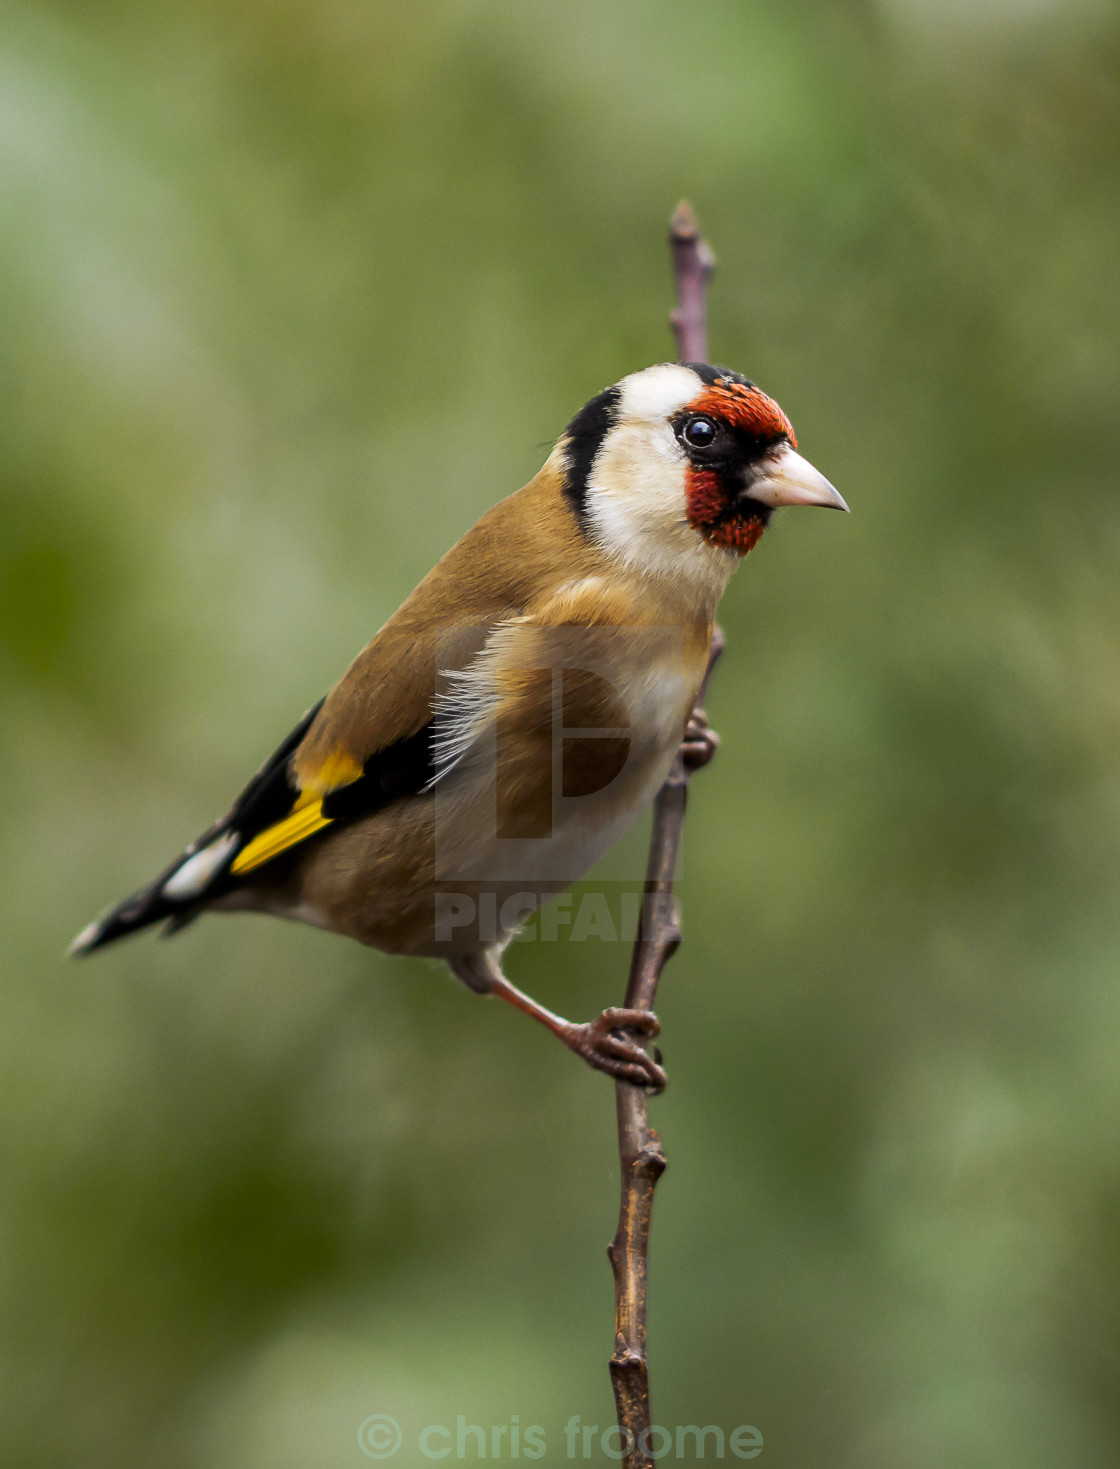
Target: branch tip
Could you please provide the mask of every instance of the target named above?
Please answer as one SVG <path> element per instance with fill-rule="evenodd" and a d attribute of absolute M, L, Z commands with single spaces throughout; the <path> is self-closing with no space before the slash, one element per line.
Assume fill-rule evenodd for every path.
<path fill-rule="evenodd" d="M 700 238 L 699 225 L 694 211 L 689 201 L 683 198 L 678 204 L 670 222 L 670 237 L 673 242 L 691 242 Z"/>

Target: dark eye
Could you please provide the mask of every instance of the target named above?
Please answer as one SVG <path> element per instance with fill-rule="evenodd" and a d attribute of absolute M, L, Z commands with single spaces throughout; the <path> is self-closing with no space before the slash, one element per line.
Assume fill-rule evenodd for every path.
<path fill-rule="evenodd" d="M 709 447 L 715 439 L 717 434 L 717 425 L 710 419 L 706 417 L 696 417 L 689 420 L 685 425 L 682 432 L 683 439 L 689 446 L 700 449 Z"/>

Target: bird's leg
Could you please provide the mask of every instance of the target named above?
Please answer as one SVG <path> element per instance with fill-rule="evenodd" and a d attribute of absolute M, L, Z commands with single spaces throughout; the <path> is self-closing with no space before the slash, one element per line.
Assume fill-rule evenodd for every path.
<path fill-rule="evenodd" d="M 693 711 L 688 722 L 681 748 L 682 758 L 687 769 L 691 771 L 698 769 L 709 763 L 714 756 L 719 744 L 719 736 L 710 728 L 706 714 L 702 707 L 697 706 Z"/>
<path fill-rule="evenodd" d="M 484 950 L 452 963 L 453 972 L 477 993 L 496 995 L 542 1024 L 592 1067 L 615 1077 L 661 1092 L 667 1083 L 667 1076 L 659 1061 L 647 1053 L 633 1033 L 651 1039 L 658 1034 L 660 1027 L 656 1017 L 649 1011 L 610 1007 L 593 1021 L 581 1024 L 571 1022 L 551 1012 L 504 977 L 493 950 Z"/>
<path fill-rule="evenodd" d="M 594 1068 L 619 1078 L 661 1091 L 667 1083 L 666 1073 L 657 1060 L 648 1054 L 638 1041 L 624 1032 L 636 1031 L 651 1039 L 658 1034 L 660 1027 L 656 1017 L 648 1011 L 612 1007 L 605 1010 L 593 1021 L 581 1024 L 571 1022 L 550 1012 L 503 977 L 489 991 L 543 1024 L 567 1046 Z"/>

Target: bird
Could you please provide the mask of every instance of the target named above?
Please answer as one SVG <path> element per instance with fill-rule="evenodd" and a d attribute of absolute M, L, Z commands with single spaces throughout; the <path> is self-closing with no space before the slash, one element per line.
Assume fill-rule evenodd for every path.
<path fill-rule="evenodd" d="M 172 935 L 204 913 L 250 911 L 301 921 L 391 954 L 442 959 L 469 990 L 501 998 L 538 1021 L 597 1070 L 655 1091 L 665 1086 L 665 1071 L 647 1044 L 660 1029 L 655 1015 L 613 1006 L 588 1023 L 574 1023 L 548 1010 L 506 978 L 502 952 L 536 908 L 580 878 L 650 805 L 681 747 L 694 764 L 710 754 L 716 740 L 696 702 L 707 663 L 718 603 L 736 569 L 782 506 L 848 507 L 836 488 L 798 452 L 793 426 L 777 403 L 748 378 L 722 365 L 664 362 L 633 372 L 594 396 L 574 415 L 533 480 L 489 509 L 447 552 L 250 781 L 230 809 L 152 881 L 82 930 L 69 951 L 82 956 L 157 923 Z"/>

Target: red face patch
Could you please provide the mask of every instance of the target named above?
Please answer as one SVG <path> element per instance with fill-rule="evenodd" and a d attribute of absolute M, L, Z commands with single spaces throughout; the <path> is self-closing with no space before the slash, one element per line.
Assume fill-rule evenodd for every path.
<path fill-rule="evenodd" d="M 728 489 L 719 470 L 690 465 L 686 472 L 686 511 L 688 520 L 709 542 L 745 555 L 756 545 L 766 527 L 761 516 L 729 511 L 733 491 Z M 796 438 L 791 424 L 777 403 L 759 389 L 721 378 L 687 405 L 687 413 L 707 416 L 757 440 L 761 448 L 785 439 L 796 448 Z"/>
<path fill-rule="evenodd" d="M 766 527 L 759 516 L 746 516 L 738 512 L 727 514 L 729 499 L 721 474 L 715 470 L 690 468 L 686 472 L 686 511 L 689 522 L 702 533 L 708 542 L 745 555 L 756 545 Z"/>

